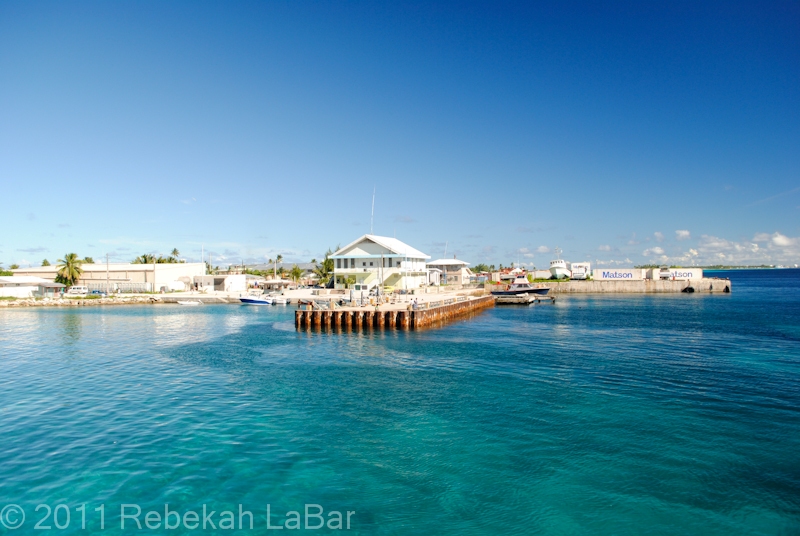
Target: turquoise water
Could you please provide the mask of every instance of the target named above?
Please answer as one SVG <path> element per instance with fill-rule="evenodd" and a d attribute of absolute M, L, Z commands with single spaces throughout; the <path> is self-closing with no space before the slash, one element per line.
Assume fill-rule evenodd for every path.
<path fill-rule="evenodd" d="M 134 503 L 147 510 L 202 511 L 203 505 L 216 512 L 245 510 L 253 513 L 253 528 L 238 533 L 267 533 L 266 505 L 270 505 L 272 526 L 285 522 L 285 513 L 312 504 L 351 515 L 351 534 L 799 534 L 800 520 L 800 275 L 797 270 L 734 271 L 732 295 L 592 296 L 562 298 L 553 306 L 495 308 L 471 320 L 428 331 L 355 334 L 296 333 L 292 308 L 154 306 L 0 311 L 0 507 L 13 503 L 25 510 L 25 523 L 13 534 L 31 534 L 50 508 L 61 505 L 58 531 L 52 515 L 42 523 L 58 533 L 138 533 L 132 520 L 120 531 L 120 505 Z M 169 533 L 229 534 L 231 530 L 180 527 Z M 81 530 L 80 504 L 85 504 L 86 530 Z M 104 505 L 104 530 L 100 528 L 99 505 Z"/>

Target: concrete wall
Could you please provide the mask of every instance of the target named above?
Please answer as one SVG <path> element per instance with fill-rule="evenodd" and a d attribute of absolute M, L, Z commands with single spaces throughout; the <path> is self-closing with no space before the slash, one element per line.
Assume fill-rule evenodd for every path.
<path fill-rule="evenodd" d="M 0 296 L 5 297 L 25 298 L 32 297 L 37 290 L 38 290 L 38 286 L 0 286 Z"/>
<path fill-rule="evenodd" d="M 572 281 L 547 283 L 546 286 L 550 287 L 550 294 L 589 293 L 675 293 L 682 292 L 686 287 L 690 286 L 694 288 L 695 292 L 725 292 L 725 288 L 732 291 L 731 280 L 714 278 L 688 281 L 669 280 L 597 281 Z"/>

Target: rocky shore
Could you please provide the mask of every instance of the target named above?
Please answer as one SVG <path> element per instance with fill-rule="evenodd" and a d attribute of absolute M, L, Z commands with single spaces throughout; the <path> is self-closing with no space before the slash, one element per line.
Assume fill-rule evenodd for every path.
<path fill-rule="evenodd" d="M 150 304 L 163 303 L 160 297 L 152 296 L 136 296 L 120 297 L 116 296 L 112 297 L 93 299 L 67 298 L 55 299 L 46 298 L 42 299 L 27 298 L 23 298 L 11 300 L 0 300 L 0 308 L 33 307 L 75 307 L 88 306 L 111 305 L 140 304 Z"/>

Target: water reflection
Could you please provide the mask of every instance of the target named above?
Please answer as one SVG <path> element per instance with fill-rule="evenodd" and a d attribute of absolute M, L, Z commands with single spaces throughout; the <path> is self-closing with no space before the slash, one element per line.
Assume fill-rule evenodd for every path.
<path fill-rule="evenodd" d="M 60 316 L 60 320 L 61 330 L 63 334 L 63 341 L 68 344 L 76 344 L 80 341 L 82 332 L 83 315 L 77 312 L 70 311 Z"/>

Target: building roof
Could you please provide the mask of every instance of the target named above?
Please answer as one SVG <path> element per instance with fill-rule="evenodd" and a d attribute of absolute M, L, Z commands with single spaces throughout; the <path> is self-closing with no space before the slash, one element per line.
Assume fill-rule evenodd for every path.
<path fill-rule="evenodd" d="M 426 263 L 427 265 L 440 266 L 467 266 L 471 263 L 456 259 L 438 259 L 440 260 L 431 261 Z"/>
<path fill-rule="evenodd" d="M 0 276 L 0 285 L 7 284 L 40 285 L 46 283 L 50 283 L 49 280 L 34 276 L 23 276 L 16 275 L 12 276 Z"/>
<path fill-rule="evenodd" d="M 356 240 L 336 251 L 332 256 L 333 258 L 345 256 L 343 252 L 364 241 L 368 240 L 387 249 L 397 256 L 416 258 L 429 259 L 429 256 L 395 238 L 366 234 Z"/>
<path fill-rule="evenodd" d="M 109 272 L 120 271 L 153 271 L 155 266 L 159 268 L 166 267 L 202 267 L 205 263 L 163 263 L 149 264 L 127 263 L 109 263 L 107 266 L 106 263 L 81 263 L 81 269 L 85 272 L 104 272 L 108 269 Z M 49 274 L 57 271 L 58 267 L 55 264 L 50 266 L 41 266 L 13 269 L 12 272 L 31 273 L 42 273 Z"/>

